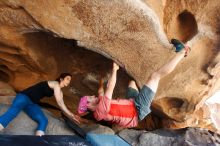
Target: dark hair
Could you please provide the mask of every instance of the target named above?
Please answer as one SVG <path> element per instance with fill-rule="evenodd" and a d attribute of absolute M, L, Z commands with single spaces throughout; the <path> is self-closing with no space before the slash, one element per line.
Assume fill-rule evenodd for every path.
<path fill-rule="evenodd" d="M 72 76 L 70 73 L 61 73 L 60 76 L 55 80 L 59 82 L 60 82 L 60 79 L 63 79 L 67 76 L 73 77 Z"/>

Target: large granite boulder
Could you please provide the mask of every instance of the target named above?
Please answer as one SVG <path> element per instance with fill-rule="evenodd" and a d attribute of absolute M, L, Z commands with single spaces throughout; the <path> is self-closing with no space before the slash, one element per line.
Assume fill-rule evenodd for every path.
<path fill-rule="evenodd" d="M 119 1 L 115 0 L 79 0 L 33 0 L 29 1 L 25 0 L 5 0 L 0 2 L 0 79 L 12 85 L 15 89 L 19 91 L 40 80 L 53 79 L 61 72 L 67 71 L 73 73 L 74 77 L 70 88 L 66 91 L 66 95 L 74 97 L 67 100 L 69 105 L 74 111 L 80 96 L 86 94 L 92 94 L 96 93 L 97 81 L 91 80 L 89 84 L 84 82 L 91 73 L 98 79 L 102 76 L 107 76 L 109 70 L 111 66 L 111 60 L 115 61 L 125 70 L 120 72 L 120 78 L 121 84 L 116 87 L 116 92 L 115 96 L 123 96 L 124 94 L 127 82 L 130 78 L 134 78 L 140 87 L 144 84 L 151 74 L 176 54 L 170 49 L 169 40 L 173 37 L 178 38 L 191 46 L 192 50 L 188 57 L 182 60 L 173 73 L 162 79 L 152 107 L 154 113 L 164 121 L 163 127 L 171 128 L 196 127 L 204 127 L 215 131 L 215 128 L 202 119 L 205 111 L 199 111 L 195 112 L 195 106 L 203 99 L 209 98 L 220 86 L 219 73 L 219 30 L 220 0 L 160 0 L 156 1 L 152 0 L 123 0 Z"/>

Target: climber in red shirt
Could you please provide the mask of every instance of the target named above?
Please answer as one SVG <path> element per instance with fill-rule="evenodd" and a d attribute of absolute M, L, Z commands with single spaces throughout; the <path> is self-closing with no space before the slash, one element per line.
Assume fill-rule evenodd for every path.
<path fill-rule="evenodd" d="M 174 45 L 176 53 L 175 57 L 169 62 L 163 66 L 158 70 L 152 74 L 148 80 L 139 91 L 134 80 L 129 83 L 127 94 L 127 99 L 112 99 L 113 90 L 114 90 L 116 82 L 117 74 L 119 67 L 115 62 L 113 65 L 112 72 L 108 81 L 107 87 L 105 92 L 104 90 L 102 82 L 98 92 L 98 97 L 94 96 L 85 96 L 81 98 L 78 109 L 78 113 L 81 114 L 85 113 L 88 110 L 92 111 L 94 116 L 97 121 L 103 120 L 108 121 L 122 127 L 136 127 L 139 121 L 143 120 L 151 111 L 150 106 L 154 96 L 157 90 L 160 79 L 164 76 L 172 72 L 180 61 L 190 52 L 190 47 L 186 46 L 181 42 L 175 39 L 172 39 L 171 42 Z"/>

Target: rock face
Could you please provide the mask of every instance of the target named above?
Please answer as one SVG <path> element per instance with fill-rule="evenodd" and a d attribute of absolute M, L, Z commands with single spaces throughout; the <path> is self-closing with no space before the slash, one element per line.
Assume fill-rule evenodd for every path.
<path fill-rule="evenodd" d="M 15 92 L 13 88 L 8 84 L 0 81 L 0 96 L 15 96 L 16 93 Z"/>
<path fill-rule="evenodd" d="M 214 145 L 219 145 L 220 143 L 220 136 L 209 131 L 196 128 L 187 128 L 189 129 L 173 130 L 169 130 L 161 129 L 150 132 L 143 131 L 129 130 L 124 130 L 119 133 L 120 136 L 132 145 L 145 146 L 150 146 L 154 145 L 161 146 L 167 145 L 168 146 L 172 145 L 173 146 L 177 146 L 181 145 L 188 146 L 197 145 L 201 146 Z"/>
<path fill-rule="evenodd" d="M 85 94 L 96 94 L 97 80 L 102 76 L 107 76 L 111 65 L 111 60 L 116 61 L 125 70 L 120 72 L 119 83 L 117 87 L 115 96 L 124 96 L 126 85 L 129 79 L 134 78 L 140 87 L 144 84 L 150 75 L 174 55 L 169 44 L 169 40 L 174 37 L 186 42 L 191 47 L 192 51 L 177 67 L 174 72 L 162 79 L 156 96 L 152 106 L 153 112 L 163 120 L 162 127 L 172 128 L 197 127 L 205 127 L 214 131 L 216 129 L 202 118 L 204 113 L 202 110 L 194 112 L 195 105 L 200 101 L 211 96 L 220 87 L 219 72 L 219 29 L 220 1 L 218 0 L 177 0 L 147 0 L 143 1 L 139 0 L 123 0 L 119 1 L 97 0 L 52 0 L 34 0 L 30 1 L 24 0 L 5 0 L 0 2 L 0 79 L 5 82 L 9 83 L 18 91 L 40 80 L 53 79 L 61 72 L 71 72 L 73 75 L 73 82 L 70 88 L 65 92 L 67 96 L 73 96 L 78 97 Z M 79 98 L 74 98 L 68 102 L 69 106 L 76 105 Z"/>

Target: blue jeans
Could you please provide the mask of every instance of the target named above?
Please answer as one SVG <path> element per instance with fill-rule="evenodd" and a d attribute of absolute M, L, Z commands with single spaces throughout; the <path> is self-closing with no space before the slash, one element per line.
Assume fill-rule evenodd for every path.
<path fill-rule="evenodd" d="M 15 98 L 10 108 L 9 108 L 7 112 L 6 112 L 1 116 L 0 117 L 0 122 L 4 128 L 5 127 L 19 114 L 19 112 L 22 110 L 32 119 L 38 123 L 38 126 L 36 130 L 40 130 L 44 132 L 46 129 L 48 122 L 48 120 L 39 106 L 39 105 L 33 103 L 28 96 L 24 95 L 25 94 L 18 93 Z"/>

